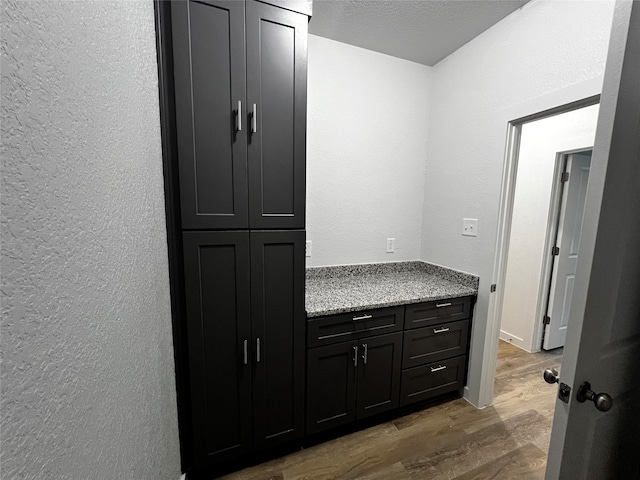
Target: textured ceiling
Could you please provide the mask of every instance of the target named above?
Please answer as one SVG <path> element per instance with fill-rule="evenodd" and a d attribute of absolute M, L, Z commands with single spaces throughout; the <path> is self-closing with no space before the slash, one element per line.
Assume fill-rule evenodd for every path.
<path fill-rule="evenodd" d="M 360 47 L 431 66 L 439 61 L 529 1 L 527 0 L 314 0 L 313 13 L 309 28 L 309 33 Z"/>

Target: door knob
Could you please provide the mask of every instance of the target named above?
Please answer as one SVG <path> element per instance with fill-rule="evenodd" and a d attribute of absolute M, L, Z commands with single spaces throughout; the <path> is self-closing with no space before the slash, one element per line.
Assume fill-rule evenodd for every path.
<path fill-rule="evenodd" d="M 545 369 L 543 376 L 545 381 L 550 384 L 559 383 L 558 393 L 558 398 L 565 403 L 569 402 L 571 391 L 571 387 L 564 383 L 559 382 L 559 374 L 556 368 L 549 368 Z"/>
<path fill-rule="evenodd" d="M 558 383 L 559 381 L 559 375 L 558 371 L 554 368 L 546 368 L 543 375 L 545 381 L 550 384 Z"/>
<path fill-rule="evenodd" d="M 593 401 L 597 409 L 603 412 L 605 412 L 611 409 L 613 402 L 611 396 L 606 393 L 599 393 L 597 394 L 591 390 L 591 386 L 589 382 L 584 382 L 579 388 L 577 394 L 577 401 L 582 403 L 588 400 Z"/>

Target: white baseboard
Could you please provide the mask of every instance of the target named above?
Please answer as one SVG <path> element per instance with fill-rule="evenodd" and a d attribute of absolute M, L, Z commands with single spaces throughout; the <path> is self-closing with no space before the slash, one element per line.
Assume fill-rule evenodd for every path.
<path fill-rule="evenodd" d="M 530 349 L 531 345 L 526 344 L 523 339 L 517 336 L 511 334 L 501 329 L 500 332 L 500 339 L 512 344 L 530 353 Z"/>

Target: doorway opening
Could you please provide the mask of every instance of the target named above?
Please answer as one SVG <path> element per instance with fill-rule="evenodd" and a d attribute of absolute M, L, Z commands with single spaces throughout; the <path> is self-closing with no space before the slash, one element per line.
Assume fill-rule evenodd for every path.
<path fill-rule="evenodd" d="M 497 348 L 496 372 L 493 391 L 499 394 L 516 388 L 525 380 L 530 387 L 537 386 L 518 398 L 519 407 L 540 414 L 537 424 L 541 428 L 535 444 L 544 452 L 548 451 L 556 395 L 538 387 L 544 383 L 542 372 L 546 366 L 560 370 L 563 357 L 562 341 L 553 348 L 543 349 L 544 316 L 559 318 L 552 304 L 563 296 L 552 292 L 557 290 L 561 273 L 557 255 L 552 255 L 554 246 L 562 250 L 578 250 L 582 216 L 576 213 L 580 208 L 580 197 L 586 188 L 589 177 L 577 175 L 580 163 L 577 159 L 589 159 L 594 142 L 599 108 L 599 96 L 594 96 L 512 121 L 508 125 L 508 139 L 500 208 L 498 243 L 494 281 L 497 285 L 493 318 L 500 330 Z M 565 280 L 565 298 L 570 292 L 571 283 Z M 583 186 L 569 195 L 569 185 Z M 502 378 L 497 373 L 508 369 L 509 374 Z M 555 327 L 560 332 L 566 330 L 566 324 Z M 543 392 L 539 396 L 531 395 L 533 391 Z M 494 397 L 494 405 L 499 404 L 499 397 Z M 572 228 L 568 227 L 570 218 L 574 220 Z M 547 339 L 556 338 L 548 332 Z M 568 173 L 569 180 L 563 182 Z"/>
<path fill-rule="evenodd" d="M 588 176 L 589 153 L 594 141 L 599 105 L 594 103 L 511 124 L 516 136 L 512 159 L 511 194 L 502 200 L 508 203 L 503 210 L 507 213 L 503 219 L 506 239 L 502 253 L 504 270 L 498 282 L 502 295 L 498 310 L 500 326 L 500 339 L 531 353 L 563 347 L 576 262 Z"/>

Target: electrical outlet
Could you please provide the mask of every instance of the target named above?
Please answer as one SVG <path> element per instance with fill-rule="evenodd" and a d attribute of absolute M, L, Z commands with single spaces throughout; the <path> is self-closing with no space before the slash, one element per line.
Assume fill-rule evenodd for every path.
<path fill-rule="evenodd" d="M 467 236 L 477 236 L 478 223 L 478 219 L 470 218 L 463 218 L 463 222 L 462 235 Z"/>
<path fill-rule="evenodd" d="M 389 253 L 393 253 L 395 250 L 395 238 L 387 238 L 387 243 L 386 252 Z"/>
<path fill-rule="evenodd" d="M 307 240 L 305 243 L 305 257 L 311 257 L 312 255 L 312 242 L 311 240 Z"/>

